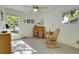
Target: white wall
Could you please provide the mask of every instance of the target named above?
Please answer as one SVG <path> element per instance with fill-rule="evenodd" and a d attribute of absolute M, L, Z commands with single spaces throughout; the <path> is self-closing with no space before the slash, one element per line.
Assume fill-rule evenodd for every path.
<path fill-rule="evenodd" d="M 0 6 L 0 11 L 3 11 L 4 13 L 4 17 L 2 22 L 0 19 L 0 30 L 1 32 L 2 28 L 6 22 L 6 15 L 9 14 L 16 15 L 21 17 L 20 22 L 20 34 L 16 36 L 13 36 L 13 39 L 21 38 L 23 36 L 32 37 L 33 31 L 32 33 L 32 29 L 34 25 L 35 24 L 39 22 L 41 22 L 42 18 L 44 21 L 44 25 L 47 31 L 50 27 L 52 30 L 52 31 L 56 29 L 55 28 L 58 26 L 61 27 L 60 39 L 58 40 L 61 42 L 69 45 L 74 46 L 77 48 L 79 48 L 79 45 L 75 44 L 76 41 L 79 40 L 79 24 L 63 24 L 63 26 L 61 22 L 62 18 L 62 14 L 65 12 L 76 9 L 79 9 L 78 6 L 67 6 L 61 7 L 58 9 L 53 10 L 55 9 L 53 9 L 46 13 L 46 11 L 43 15 L 42 13 L 38 15 L 38 12 L 37 14 L 35 13 L 26 13 L 18 11 L 6 9 Z M 33 24 L 29 24 L 22 22 L 27 19 L 28 19 L 31 18 L 35 19 L 35 23 Z"/>
<path fill-rule="evenodd" d="M 4 8 L 0 7 L 0 12 L 3 12 L 4 13 L 3 16 L 3 20 L 1 20 L 0 18 L 0 31 L 3 30 L 3 26 L 5 25 L 5 20 L 4 20 L 6 17 L 5 18 L 5 12 Z"/>
<path fill-rule="evenodd" d="M 50 29 L 55 30 L 56 27 L 61 27 L 60 39 L 58 40 L 61 42 L 69 45 L 74 47 L 79 48 L 79 44 L 76 44 L 77 39 L 79 42 L 79 24 L 64 24 L 60 23 L 62 22 L 62 14 L 65 12 L 76 9 L 79 9 L 79 7 L 77 6 L 66 6 L 62 7 L 62 5 L 60 8 L 53 11 L 53 8 L 52 11 L 49 12 L 44 14 L 37 18 L 39 19 L 43 18 L 44 20 L 44 26 L 47 28 L 45 29 L 52 28 Z"/>
<path fill-rule="evenodd" d="M 5 24 L 6 24 L 7 20 L 6 16 L 9 15 L 13 15 L 20 16 L 20 27 L 19 25 L 20 30 L 19 35 L 14 35 L 13 34 L 12 39 L 17 39 L 23 37 L 21 36 L 25 37 L 24 36 L 28 37 L 32 37 L 33 35 L 32 34 L 33 32 L 32 31 L 34 24 L 36 24 L 37 20 L 37 18 L 38 14 L 29 13 L 23 12 L 18 11 L 4 8 L 0 6 L 0 12 L 1 10 L 4 14 L 4 18 L 2 22 L 0 19 L 0 31 L 4 30 L 2 29 Z M 29 19 L 34 19 L 35 21 L 36 22 L 33 24 L 28 24 L 26 23 L 28 22 L 24 23 L 25 22 L 23 21 Z M 6 29 L 5 28 L 5 30 L 6 30 Z"/>

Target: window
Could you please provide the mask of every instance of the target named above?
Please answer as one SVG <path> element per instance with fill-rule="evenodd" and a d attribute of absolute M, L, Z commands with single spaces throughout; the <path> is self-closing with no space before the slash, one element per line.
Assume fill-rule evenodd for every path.
<path fill-rule="evenodd" d="M 68 19 L 69 13 L 67 12 L 63 14 L 63 19 L 62 23 L 68 23 L 69 19 L 69 17 Z"/>
<path fill-rule="evenodd" d="M 72 11 L 64 13 L 63 16 L 63 18 L 62 23 L 65 24 L 66 23 L 67 24 L 68 23 L 73 24 L 74 23 L 78 23 L 78 18 L 79 14 L 78 10 L 72 10 Z"/>
<path fill-rule="evenodd" d="M 20 17 L 11 15 L 7 15 L 7 22 L 8 28 L 8 32 L 11 32 L 9 33 L 16 35 L 14 34 L 19 34 L 19 25 Z"/>

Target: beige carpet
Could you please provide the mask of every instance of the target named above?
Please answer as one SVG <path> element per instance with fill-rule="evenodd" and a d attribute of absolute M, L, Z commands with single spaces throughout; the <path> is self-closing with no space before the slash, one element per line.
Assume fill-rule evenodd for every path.
<path fill-rule="evenodd" d="M 32 54 L 78 54 L 79 53 L 79 49 L 74 48 L 70 46 L 60 43 L 59 42 L 60 48 L 55 48 L 51 49 L 46 47 L 45 40 L 45 39 L 31 38 L 28 38 L 24 39 L 19 39 L 22 40 L 26 43 L 30 45 L 32 48 L 36 50 L 36 52 Z"/>

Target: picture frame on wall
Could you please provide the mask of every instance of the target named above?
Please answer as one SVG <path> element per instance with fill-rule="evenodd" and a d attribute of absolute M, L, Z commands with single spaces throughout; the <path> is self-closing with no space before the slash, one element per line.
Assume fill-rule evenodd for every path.
<path fill-rule="evenodd" d="M 30 22 L 29 18 L 27 21 L 28 25 Z"/>
<path fill-rule="evenodd" d="M 31 23 L 34 24 L 34 19 L 31 19 Z"/>
<path fill-rule="evenodd" d="M 34 24 L 34 19 L 27 19 L 27 23 L 30 24 Z"/>

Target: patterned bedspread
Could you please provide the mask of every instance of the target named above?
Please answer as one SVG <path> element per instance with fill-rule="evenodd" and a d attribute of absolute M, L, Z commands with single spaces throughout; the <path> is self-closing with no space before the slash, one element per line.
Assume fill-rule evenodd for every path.
<path fill-rule="evenodd" d="M 23 41 L 21 40 L 15 40 L 13 41 L 12 42 L 12 53 L 15 54 L 33 54 L 31 53 L 36 52 L 36 50 L 35 50 Z"/>

